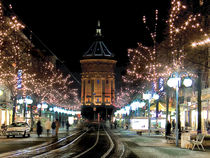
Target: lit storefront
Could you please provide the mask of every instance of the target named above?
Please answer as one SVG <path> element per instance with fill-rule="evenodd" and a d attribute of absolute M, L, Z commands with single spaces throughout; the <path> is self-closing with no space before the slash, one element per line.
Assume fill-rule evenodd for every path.
<path fill-rule="evenodd" d="M 3 108 L 0 107 L 0 126 L 3 124 L 9 125 L 11 121 L 12 111 L 7 109 Z"/>
<path fill-rule="evenodd" d="M 197 93 L 195 93 L 190 96 L 192 97 L 186 96 L 185 95 L 185 100 L 183 104 L 180 105 L 180 113 L 181 127 L 186 128 L 188 128 L 193 131 L 197 131 L 198 123 L 198 112 L 197 97 Z M 210 88 L 206 89 L 204 89 L 202 90 L 201 103 L 201 128 L 203 133 L 206 133 L 207 131 L 207 124 L 209 120 L 210 122 L 210 107 L 209 103 L 210 97 Z"/>
<path fill-rule="evenodd" d="M 9 125 L 11 123 L 12 117 L 12 107 L 9 99 L 10 97 L 9 93 L 7 92 L 9 91 L 4 90 L 4 88 L 2 85 L 0 88 L 0 127 L 3 124 Z"/>

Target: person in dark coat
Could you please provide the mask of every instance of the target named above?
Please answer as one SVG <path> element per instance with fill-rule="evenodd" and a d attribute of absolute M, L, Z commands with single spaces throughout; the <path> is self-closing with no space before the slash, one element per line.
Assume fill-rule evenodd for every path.
<path fill-rule="evenodd" d="M 57 118 L 55 122 L 56 126 L 55 130 L 56 132 L 56 137 L 58 137 L 58 132 L 60 127 L 60 123 L 58 119 Z"/>
<path fill-rule="evenodd" d="M 114 122 L 115 130 L 117 127 L 117 120 L 115 120 Z"/>
<path fill-rule="evenodd" d="M 52 131 L 52 135 L 54 138 L 55 134 L 56 124 L 54 120 L 51 125 Z"/>
<path fill-rule="evenodd" d="M 39 138 L 42 133 L 42 129 L 41 122 L 40 119 L 37 123 L 37 134 Z"/>
<path fill-rule="evenodd" d="M 171 124 L 168 120 L 167 122 L 166 129 L 166 136 L 167 136 L 171 134 Z"/>
<path fill-rule="evenodd" d="M 173 132 L 175 132 L 175 128 L 176 124 L 174 119 L 173 118 L 172 124 Z"/>
<path fill-rule="evenodd" d="M 69 133 L 69 129 L 70 125 L 67 119 L 66 124 L 66 132 Z"/>

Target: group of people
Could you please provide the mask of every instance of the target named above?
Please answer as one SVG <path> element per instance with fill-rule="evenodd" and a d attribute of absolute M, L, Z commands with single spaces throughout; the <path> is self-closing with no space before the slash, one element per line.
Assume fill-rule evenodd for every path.
<path fill-rule="evenodd" d="M 47 136 L 51 135 L 50 134 L 50 130 L 52 130 L 52 136 L 55 137 L 53 136 L 57 137 L 58 136 L 58 132 L 60 127 L 60 123 L 58 119 L 56 119 L 56 120 L 52 122 L 48 119 L 45 123 L 45 128 L 47 132 Z M 37 127 L 36 131 L 37 129 L 37 134 L 39 138 L 40 136 L 41 135 L 43 131 L 43 126 L 42 128 L 41 122 L 39 119 L 36 125 Z M 70 125 L 68 121 L 66 123 L 66 129 L 68 133 L 69 131 L 69 129 Z"/>
<path fill-rule="evenodd" d="M 175 126 L 175 119 L 174 121 L 173 119 L 172 124 L 168 121 L 167 120 L 166 129 L 166 135 L 170 135 L 172 133 L 170 132 L 175 130 L 175 128 L 176 124 Z M 172 130 L 171 129 L 172 127 Z"/>

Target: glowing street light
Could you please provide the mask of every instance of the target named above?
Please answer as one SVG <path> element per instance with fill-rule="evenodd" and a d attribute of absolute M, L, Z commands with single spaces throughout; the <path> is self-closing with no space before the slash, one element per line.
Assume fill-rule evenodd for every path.
<path fill-rule="evenodd" d="M 2 91 L 4 90 L 0 90 L 0 96 L 2 96 L 4 92 Z"/>
<path fill-rule="evenodd" d="M 143 99 L 148 100 L 148 133 L 150 137 L 151 129 L 151 124 L 150 121 L 151 123 L 150 118 L 150 102 L 152 99 L 157 100 L 159 99 L 159 95 L 155 93 L 149 93 L 151 92 L 147 93 L 144 93 L 143 95 Z"/>
<path fill-rule="evenodd" d="M 178 125 L 179 121 L 178 123 L 178 102 L 179 92 L 179 88 L 181 85 L 181 76 L 183 73 L 174 72 L 168 80 L 167 83 L 168 86 L 171 87 L 176 88 L 176 124 L 175 128 L 176 138 L 176 146 L 178 146 L 178 138 L 179 134 Z M 185 87 L 190 87 L 192 84 L 192 80 L 188 77 L 186 78 L 184 78 L 183 83 Z"/>

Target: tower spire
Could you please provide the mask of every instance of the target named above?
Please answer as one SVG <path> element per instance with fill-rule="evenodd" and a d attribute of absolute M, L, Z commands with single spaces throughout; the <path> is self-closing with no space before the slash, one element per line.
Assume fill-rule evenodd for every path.
<path fill-rule="evenodd" d="M 85 58 L 113 58 L 114 56 L 115 55 L 111 53 L 106 46 L 103 41 L 103 36 L 101 32 L 100 20 L 97 21 L 96 29 L 95 40 L 91 46 L 88 50 L 83 56 Z"/>
<path fill-rule="evenodd" d="M 101 33 L 100 20 L 98 20 L 96 30 L 96 35 L 97 37 L 101 37 L 103 35 Z"/>

